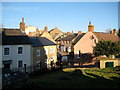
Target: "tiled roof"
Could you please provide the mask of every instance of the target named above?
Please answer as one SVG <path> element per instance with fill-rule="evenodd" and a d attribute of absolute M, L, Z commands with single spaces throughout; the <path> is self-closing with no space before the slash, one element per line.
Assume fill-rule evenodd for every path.
<path fill-rule="evenodd" d="M 9 36 L 25 36 L 27 34 L 23 33 L 20 29 L 3 29 L 3 34 Z"/>
<path fill-rule="evenodd" d="M 66 40 L 71 41 L 78 35 L 73 34 L 71 35 L 67 35 L 66 37 L 60 38 L 57 40 L 61 40 L 68 41 Z"/>
<path fill-rule="evenodd" d="M 96 37 L 100 40 L 104 40 L 116 42 L 116 41 L 120 41 L 120 39 L 117 35 L 109 33 L 103 33 L 97 32 L 93 32 Z"/>
<path fill-rule="evenodd" d="M 44 46 L 57 45 L 55 43 L 44 37 L 29 37 L 32 42 L 33 46 Z"/>

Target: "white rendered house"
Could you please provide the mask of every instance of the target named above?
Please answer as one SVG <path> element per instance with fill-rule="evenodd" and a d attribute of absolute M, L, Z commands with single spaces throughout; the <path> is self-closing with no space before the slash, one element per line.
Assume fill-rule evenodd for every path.
<path fill-rule="evenodd" d="M 30 72 L 32 68 L 32 46 L 30 41 L 28 37 L 29 36 L 23 35 L 24 36 L 20 35 L 12 36 L 3 35 L 2 40 L 2 67 L 5 68 L 13 70 L 18 70 L 25 71 L 26 69 L 26 72 Z"/>

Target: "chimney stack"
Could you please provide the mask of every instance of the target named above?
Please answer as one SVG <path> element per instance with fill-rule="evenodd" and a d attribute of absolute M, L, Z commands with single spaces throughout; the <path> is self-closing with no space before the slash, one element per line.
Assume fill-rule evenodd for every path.
<path fill-rule="evenodd" d="M 112 33 L 116 35 L 117 31 L 116 28 L 115 30 L 114 28 Z"/>
<path fill-rule="evenodd" d="M 47 24 L 44 28 L 44 31 L 48 31 L 48 25 Z"/>
<path fill-rule="evenodd" d="M 110 34 L 112 34 L 112 31 L 110 31 Z"/>
<path fill-rule="evenodd" d="M 88 32 L 94 32 L 94 25 L 91 24 L 91 22 L 90 20 L 88 27 Z"/>
<path fill-rule="evenodd" d="M 25 30 L 25 27 L 24 18 L 22 18 L 22 22 L 20 22 L 20 31 L 21 29 L 24 33 Z"/>
<path fill-rule="evenodd" d="M 78 31 L 78 35 L 81 35 L 82 33 L 82 31 Z"/>
<path fill-rule="evenodd" d="M 55 27 L 55 29 L 58 29 L 58 27 Z"/>
<path fill-rule="evenodd" d="M 22 23 L 24 23 L 24 18 L 22 18 Z"/>
<path fill-rule="evenodd" d="M 68 32 L 67 31 L 67 35 L 70 35 L 72 33 Z"/>

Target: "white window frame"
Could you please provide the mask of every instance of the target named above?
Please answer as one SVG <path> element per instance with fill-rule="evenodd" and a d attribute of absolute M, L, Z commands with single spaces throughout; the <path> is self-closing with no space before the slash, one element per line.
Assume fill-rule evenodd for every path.
<path fill-rule="evenodd" d="M 40 56 L 40 50 L 38 48 L 36 51 L 36 56 Z"/>
<path fill-rule="evenodd" d="M 48 50 L 49 49 L 45 48 L 45 54 L 48 55 Z"/>
<path fill-rule="evenodd" d="M 10 46 L 3 46 L 3 55 L 5 56 L 9 56 L 10 54 L 11 49 Z M 5 48 L 9 48 L 9 55 L 5 55 L 5 51 L 4 50 Z"/>
<path fill-rule="evenodd" d="M 23 55 L 24 51 L 23 53 L 24 50 L 22 45 L 18 45 L 20 46 L 17 46 L 17 54 L 19 55 Z M 22 47 L 22 54 L 19 54 L 18 52 L 18 48 L 21 47 Z"/>

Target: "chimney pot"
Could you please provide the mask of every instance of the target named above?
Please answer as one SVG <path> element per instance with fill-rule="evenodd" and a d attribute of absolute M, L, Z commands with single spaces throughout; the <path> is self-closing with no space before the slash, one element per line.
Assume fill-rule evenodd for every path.
<path fill-rule="evenodd" d="M 78 31 L 78 35 L 81 35 L 82 33 L 82 31 Z"/>
<path fill-rule="evenodd" d="M 24 23 L 24 18 L 22 18 L 22 22 Z"/>

